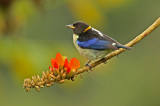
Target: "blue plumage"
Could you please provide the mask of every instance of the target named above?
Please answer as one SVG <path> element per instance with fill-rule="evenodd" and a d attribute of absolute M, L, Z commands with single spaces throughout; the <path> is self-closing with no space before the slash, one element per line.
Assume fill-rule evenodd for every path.
<path fill-rule="evenodd" d="M 100 50 L 109 49 L 109 46 L 106 46 L 112 43 L 111 42 L 106 40 L 99 40 L 98 38 L 94 38 L 92 39 L 91 39 L 87 41 L 78 41 L 77 39 L 77 44 L 82 48 L 95 49 Z"/>

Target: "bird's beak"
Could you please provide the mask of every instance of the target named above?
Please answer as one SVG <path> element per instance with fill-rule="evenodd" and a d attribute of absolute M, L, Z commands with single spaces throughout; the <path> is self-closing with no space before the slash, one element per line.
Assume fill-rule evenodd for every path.
<path fill-rule="evenodd" d="M 67 25 L 64 27 L 68 27 L 72 29 L 76 28 L 72 25 Z"/>

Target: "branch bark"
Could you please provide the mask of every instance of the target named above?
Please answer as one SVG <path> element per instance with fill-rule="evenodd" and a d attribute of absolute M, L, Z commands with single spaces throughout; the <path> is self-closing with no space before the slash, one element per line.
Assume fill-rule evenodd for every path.
<path fill-rule="evenodd" d="M 156 21 L 143 32 L 134 39 L 125 45 L 126 46 L 131 47 L 138 43 L 139 42 L 148 35 L 155 29 L 160 25 L 160 16 Z M 120 48 L 122 49 L 117 50 L 113 52 L 112 52 L 106 56 L 106 57 L 95 62 L 91 64 L 91 66 L 92 68 L 97 66 L 102 63 L 103 63 L 112 58 L 116 56 L 117 55 L 118 55 L 123 52 L 127 50 Z M 90 69 L 87 65 L 86 67 L 84 67 L 78 70 L 77 71 L 76 75 L 77 75 L 86 71 Z"/>

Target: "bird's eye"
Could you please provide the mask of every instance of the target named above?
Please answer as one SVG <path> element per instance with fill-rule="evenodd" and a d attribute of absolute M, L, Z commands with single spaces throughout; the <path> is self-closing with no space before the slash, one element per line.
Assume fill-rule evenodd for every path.
<path fill-rule="evenodd" d="M 78 28 L 80 28 L 79 24 L 77 27 Z"/>

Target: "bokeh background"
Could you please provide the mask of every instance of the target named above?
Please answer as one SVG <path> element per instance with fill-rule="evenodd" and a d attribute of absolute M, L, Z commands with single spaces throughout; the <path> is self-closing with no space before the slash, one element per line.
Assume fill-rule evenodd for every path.
<path fill-rule="evenodd" d="M 107 34 L 123 44 L 128 42 L 142 32 L 160 16 L 160 0 L 0 0 L 0 106 L 65 106 L 124 106 L 160 106 L 160 51 L 159 47 L 160 43 L 160 28 L 158 28 L 138 44 L 134 46 L 132 50 L 127 51 L 112 59 L 107 64 L 103 64 L 95 68 L 93 72 L 85 73 L 82 74 L 82 78 L 78 77 L 74 82 L 70 81 L 67 81 L 63 84 L 56 84 L 51 87 L 41 89 L 39 93 L 33 89 L 27 93 L 22 87 L 24 78 L 30 77 L 33 75 L 41 74 L 43 70 L 47 71 L 50 64 L 51 58 L 55 57 L 56 53 L 60 53 L 70 59 L 74 57 L 78 58 L 81 63 L 81 67 L 83 67 L 86 61 L 84 58 L 79 55 L 72 43 L 72 31 L 64 26 L 78 20 L 84 21 L 88 23 L 93 27 L 100 30 L 106 34 Z"/>

